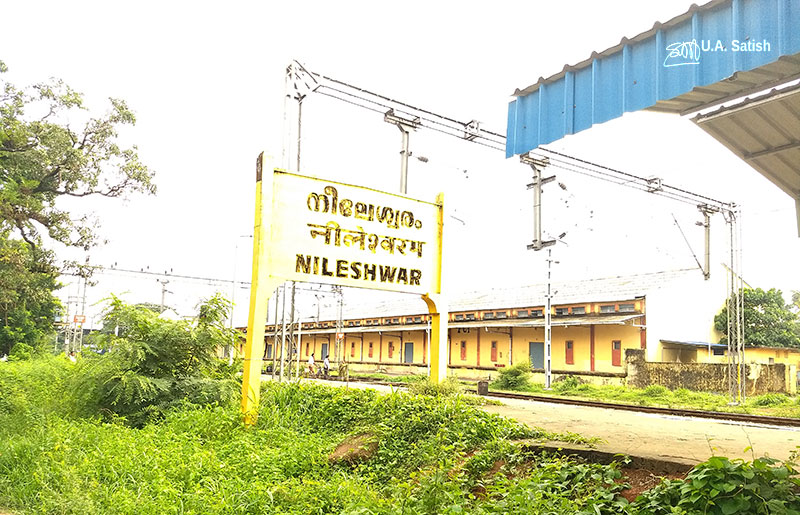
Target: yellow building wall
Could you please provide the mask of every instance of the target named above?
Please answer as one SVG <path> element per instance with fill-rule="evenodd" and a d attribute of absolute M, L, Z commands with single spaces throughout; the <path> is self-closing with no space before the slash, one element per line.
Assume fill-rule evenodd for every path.
<path fill-rule="evenodd" d="M 420 330 L 404 331 L 403 334 L 402 345 L 400 349 L 401 355 L 399 362 L 404 362 L 405 343 L 413 343 L 413 363 L 419 364 L 423 364 L 423 351 L 425 340 L 425 329 L 418 329 Z"/>
<path fill-rule="evenodd" d="M 554 327 L 552 331 L 551 350 L 551 366 L 553 370 L 591 371 L 591 328 L 587 326 L 574 326 L 572 327 Z M 615 326 L 618 332 L 596 332 L 596 346 L 595 371 L 617 372 L 622 370 L 613 370 L 621 367 L 611 367 L 611 340 L 620 338 L 623 342 L 623 348 L 622 359 L 624 363 L 624 348 L 638 348 L 639 342 L 638 329 L 620 326 Z M 514 333 L 513 362 L 529 361 L 529 342 L 544 342 L 544 328 L 515 328 Z M 603 337 L 614 336 L 608 339 L 608 349 L 602 354 L 598 355 L 599 346 L 598 334 Z M 566 343 L 570 339 L 573 343 L 573 364 L 566 364 Z M 608 363 L 604 365 L 599 361 L 604 358 Z M 626 345 L 626 340 L 630 340 L 630 344 Z M 635 336 L 634 340 L 631 335 Z"/>
<path fill-rule="evenodd" d="M 590 327 L 586 326 L 579 327 L 557 327 L 553 328 L 552 337 L 553 346 L 552 357 L 552 369 L 558 370 L 591 371 L 591 353 L 590 349 L 591 331 Z M 566 364 L 566 342 L 569 340 L 573 341 L 573 364 Z"/>
<path fill-rule="evenodd" d="M 411 341 L 414 345 L 413 364 L 422 365 L 429 363 L 430 350 L 425 339 L 425 327 L 408 331 L 387 333 L 350 333 L 346 335 L 343 350 L 345 360 L 387 365 L 403 364 L 404 343 Z M 502 368 L 509 365 L 509 334 L 481 328 L 450 329 L 450 365 L 455 366 Z M 640 328 L 622 325 L 596 325 L 595 330 L 595 372 L 624 372 L 625 349 L 640 349 Z M 554 327 L 552 335 L 552 370 L 578 371 L 591 371 L 591 328 L 587 326 Z M 513 328 L 512 364 L 529 360 L 529 342 L 544 342 L 544 328 Z M 301 347 L 301 361 L 307 361 L 306 343 L 317 360 L 322 361 L 322 344 L 334 340 L 334 335 L 303 335 Z M 611 366 L 611 343 L 614 339 L 622 341 L 621 366 Z M 573 341 L 574 364 L 567 364 L 565 346 L 567 340 Z M 790 362 L 796 365 L 800 358 L 800 352 L 785 361 L 777 357 L 775 362 Z M 497 361 L 491 361 L 491 346 L 493 341 L 497 341 Z M 466 341 L 466 359 L 461 360 L 460 341 Z M 391 359 L 388 352 L 390 343 L 395 344 Z M 369 357 L 369 342 L 373 342 L 373 356 Z M 332 359 L 335 355 L 333 344 L 328 349 Z M 355 344 L 355 356 L 350 355 L 351 344 Z M 479 332 L 480 336 L 480 362 L 477 348 Z M 364 335 L 363 352 L 360 334 Z"/>
<path fill-rule="evenodd" d="M 362 357 L 361 361 L 369 363 L 377 363 L 379 358 L 379 345 L 380 337 L 378 333 L 364 333 L 363 357 Z M 373 354 L 371 358 L 369 354 L 369 349 L 370 343 L 372 343 Z"/>
<path fill-rule="evenodd" d="M 482 366 L 502 368 L 502 366 L 508 366 L 509 362 L 509 342 L 510 338 L 507 329 L 503 332 L 490 328 L 489 331 L 481 329 L 480 336 L 481 344 L 480 365 Z M 496 342 L 497 348 L 497 358 L 494 362 L 491 359 L 492 342 Z"/>
<path fill-rule="evenodd" d="M 348 361 L 361 361 L 362 341 L 361 336 L 354 336 L 350 334 L 345 334 L 343 350 L 344 348 L 344 358 Z"/>
<path fill-rule="evenodd" d="M 625 368 L 625 349 L 641 349 L 640 329 L 635 327 L 622 325 L 595 325 L 595 370 L 603 372 L 623 372 Z M 621 349 L 620 366 L 612 366 L 612 340 L 621 340 Z"/>
<path fill-rule="evenodd" d="M 402 361 L 401 355 L 402 349 L 401 340 L 398 332 L 393 332 L 391 335 L 383 334 L 382 339 L 382 354 L 378 353 L 380 357 L 382 355 L 381 363 L 401 363 Z M 389 353 L 390 345 L 393 346 L 392 354 L 390 358 Z"/>
<path fill-rule="evenodd" d="M 727 363 L 727 351 L 721 355 L 714 355 L 713 353 L 714 349 L 712 349 L 710 353 L 708 347 L 697 347 L 696 351 L 697 359 L 698 363 Z M 659 359 L 660 362 L 665 354 L 663 347 L 662 349 L 661 356 L 663 357 Z"/>
<path fill-rule="evenodd" d="M 466 365 L 473 366 L 477 366 L 477 340 L 478 328 L 471 328 L 467 329 L 449 329 L 451 342 L 450 351 L 450 364 L 454 366 L 461 366 Z M 461 342 L 466 340 L 466 359 L 461 360 Z"/>
<path fill-rule="evenodd" d="M 325 343 L 329 343 L 328 335 L 321 336 L 322 335 L 310 336 L 308 341 L 304 335 L 303 340 L 310 342 L 310 352 L 315 354 L 315 361 L 321 361 L 325 358 L 322 354 L 322 345 Z M 333 338 L 331 338 L 328 348 L 328 352 L 332 357 L 333 349 Z M 305 350 L 304 348 L 302 356 L 307 361 L 309 356 L 305 356 Z"/>
<path fill-rule="evenodd" d="M 795 365 L 800 365 L 800 352 L 793 349 L 762 348 L 745 348 L 744 354 L 746 363 L 759 363 L 768 364 L 771 357 L 776 363 Z"/>
<path fill-rule="evenodd" d="M 529 342 L 544 342 L 544 328 L 513 328 L 513 340 L 512 359 L 513 363 L 519 363 L 525 361 L 529 361 Z"/>
<path fill-rule="evenodd" d="M 796 365 L 800 370 L 800 350 L 762 347 L 752 348 L 745 348 L 745 363 L 752 363 L 769 364 L 771 357 L 774 361 L 774 363 L 792 365 Z M 709 355 L 707 348 L 698 348 L 697 355 L 698 362 L 711 363 L 727 363 L 727 349 L 725 355 Z"/>

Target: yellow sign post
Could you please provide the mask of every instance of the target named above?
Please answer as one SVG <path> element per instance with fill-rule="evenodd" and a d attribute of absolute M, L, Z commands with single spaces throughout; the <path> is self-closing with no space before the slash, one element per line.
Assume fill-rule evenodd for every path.
<path fill-rule="evenodd" d="M 445 379 L 447 362 L 447 307 L 441 294 L 443 199 L 442 194 L 432 203 L 362 187 L 274 170 L 261 154 L 257 160 L 256 213 L 253 258 L 253 275 L 243 378 L 242 407 L 248 424 L 255 423 L 258 404 L 268 298 L 279 282 L 287 280 L 308 281 L 336 285 L 420 294 L 425 301 L 432 316 L 431 335 L 431 379 L 438 383 Z"/>
<path fill-rule="evenodd" d="M 252 425 L 256 423 L 260 392 L 261 372 L 265 342 L 264 337 L 268 306 L 269 294 L 277 285 L 278 281 L 272 278 L 269 273 L 269 255 L 266 251 L 270 230 L 270 219 L 272 200 L 272 169 L 271 160 L 262 153 L 257 157 L 254 237 L 253 250 L 253 264 L 250 301 L 246 339 L 242 385 L 242 411 L 245 417 L 245 424 Z M 267 188 L 263 186 L 265 181 L 263 176 L 266 169 Z M 265 217 L 264 206 L 268 206 Z"/>

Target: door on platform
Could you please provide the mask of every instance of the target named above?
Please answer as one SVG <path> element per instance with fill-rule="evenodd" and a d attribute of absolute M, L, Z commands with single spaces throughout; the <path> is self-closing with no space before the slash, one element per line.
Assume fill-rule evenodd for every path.
<path fill-rule="evenodd" d="M 529 342 L 529 356 L 532 367 L 536 369 L 544 369 L 544 342 Z"/>
<path fill-rule="evenodd" d="M 414 346 L 413 342 L 405 342 L 404 347 L 404 363 L 413 363 L 413 350 Z"/>
<path fill-rule="evenodd" d="M 272 359 L 272 352 L 273 346 L 270 344 L 269 343 L 266 347 L 266 358 L 268 359 Z"/>
<path fill-rule="evenodd" d="M 497 341 L 492 341 L 491 344 L 491 351 L 490 358 L 492 362 L 496 362 L 498 358 L 497 353 L 498 355 L 497 346 Z"/>
<path fill-rule="evenodd" d="M 612 341 L 612 366 L 621 366 L 621 341 Z"/>
<path fill-rule="evenodd" d="M 327 343 L 322 343 L 321 346 L 321 354 L 316 358 L 319 360 L 323 360 L 328 354 L 328 350 L 329 344 Z"/>

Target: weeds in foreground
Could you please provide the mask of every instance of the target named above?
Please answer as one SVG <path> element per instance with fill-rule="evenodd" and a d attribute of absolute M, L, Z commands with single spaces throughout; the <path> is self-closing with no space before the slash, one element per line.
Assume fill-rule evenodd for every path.
<path fill-rule="evenodd" d="M 62 389 L 78 368 L 64 359 L 0 365 L 0 506 L 23 513 L 88 514 L 279 513 L 284 514 L 335 513 L 359 514 L 498 513 L 585 513 L 589 514 L 702 513 L 792 513 L 799 509 L 794 465 L 763 459 L 747 462 L 716 458 L 695 468 L 687 482 L 666 482 L 629 505 L 619 493 L 624 487 L 620 466 L 583 463 L 570 458 L 531 452 L 514 442 L 522 438 L 585 442 L 579 435 L 552 434 L 473 408 L 463 395 L 420 395 L 398 392 L 389 395 L 308 384 L 267 384 L 263 387 L 258 424 L 244 428 L 237 406 L 229 404 L 199 406 L 184 402 L 165 411 L 163 418 L 135 429 L 114 418 L 80 417 L 70 404 L 81 400 Z M 348 435 L 371 434 L 378 444 L 371 458 L 359 463 L 334 463 L 327 457 Z"/>

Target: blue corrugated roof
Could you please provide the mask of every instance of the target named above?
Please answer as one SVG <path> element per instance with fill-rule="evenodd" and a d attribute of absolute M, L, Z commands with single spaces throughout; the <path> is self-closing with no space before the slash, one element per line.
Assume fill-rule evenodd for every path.
<path fill-rule="evenodd" d="M 633 111 L 649 109 L 682 113 L 698 109 L 800 76 L 800 0 L 715 0 L 700 7 L 693 5 L 687 12 L 630 39 L 624 38 L 619 44 L 600 53 L 594 52 L 590 58 L 574 66 L 565 66 L 561 72 L 516 92 L 517 98 L 509 104 L 506 151 L 507 157 L 522 153 Z"/>

